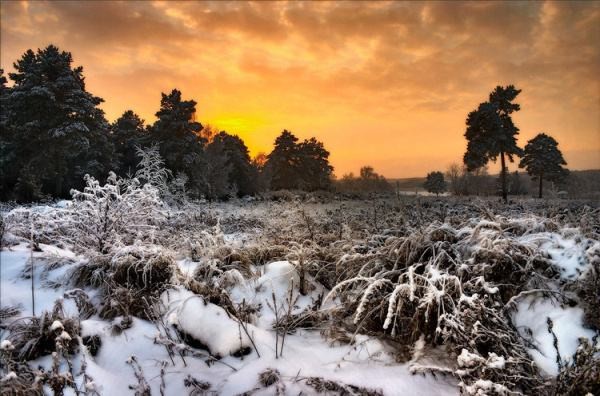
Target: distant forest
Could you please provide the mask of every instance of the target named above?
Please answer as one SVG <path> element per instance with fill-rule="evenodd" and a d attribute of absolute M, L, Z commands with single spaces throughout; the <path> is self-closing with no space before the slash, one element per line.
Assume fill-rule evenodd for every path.
<path fill-rule="evenodd" d="M 73 67 L 72 54 L 51 45 L 36 52 L 28 50 L 14 64 L 15 71 L 7 75 L 13 83 L 10 87 L 4 71 L 0 69 L 0 200 L 26 202 L 69 197 L 71 189 L 82 189 L 85 174 L 104 180 L 112 170 L 120 177 L 132 177 L 138 167 L 143 149 L 156 148 L 169 172 L 169 182 L 181 189 L 191 198 L 224 199 L 237 196 L 255 195 L 270 190 L 331 190 L 348 193 L 391 192 L 401 189 L 399 184 L 391 183 L 369 166 L 362 167 L 358 175 L 347 174 L 336 180 L 325 145 L 314 137 L 301 141 L 291 131 L 285 130 L 276 138 L 272 152 L 251 158 L 247 146 L 240 137 L 196 121 L 196 101 L 182 98 L 182 93 L 176 89 L 162 95 L 154 124 L 147 124 L 132 110 L 126 110 L 114 123 L 109 123 L 99 105 L 104 101 L 86 90 L 82 66 Z M 486 195 L 499 193 L 526 194 L 532 191 L 528 178 L 517 174 L 503 175 L 500 189 L 494 179 L 487 175 L 486 164 L 488 159 L 496 160 L 496 152 L 485 153 L 485 147 L 491 143 L 477 134 L 479 125 L 469 125 L 480 121 L 470 114 L 466 136 L 473 144 L 472 155 L 465 154 L 465 166 L 452 166 L 447 172 L 432 172 L 423 182 L 428 190 L 437 193 L 448 191 L 458 195 Z M 557 189 L 567 188 L 570 195 L 585 194 L 589 191 L 598 191 L 598 175 L 581 173 L 575 178 L 561 170 L 550 187 Z M 479 107 L 486 123 L 497 108 Z M 497 111 L 499 121 L 504 123 L 501 112 Z"/>

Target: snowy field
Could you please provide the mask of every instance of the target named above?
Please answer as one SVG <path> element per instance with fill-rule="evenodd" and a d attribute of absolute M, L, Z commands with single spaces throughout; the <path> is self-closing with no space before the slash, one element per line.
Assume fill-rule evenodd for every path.
<path fill-rule="evenodd" d="M 226 203 L 183 203 L 167 205 L 153 193 L 138 187 L 113 196 L 95 185 L 74 200 L 46 206 L 6 207 L 2 214 L 0 343 L 2 394 L 30 393 L 108 395 L 203 395 L 338 394 L 342 395 L 573 394 L 598 391 L 598 354 L 600 243 L 600 211 L 594 203 L 521 201 L 504 206 L 492 201 L 426 197 L 374 198 L 370 200 L 323 200 L 316 196 L 296 197 L 284 202 L 238 200 Z"/>

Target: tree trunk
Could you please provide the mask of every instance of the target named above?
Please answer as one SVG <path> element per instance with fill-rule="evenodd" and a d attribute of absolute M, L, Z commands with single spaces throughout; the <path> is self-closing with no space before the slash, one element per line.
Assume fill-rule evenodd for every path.
<path fill-rule="evenodd" d="M 541 198 L 542 198 L 542 188 L 543 178 L 543 174 L 542 172 L 539 176 L 539 192 L 538 197 Z"/>
<path fill-rule="evenodd" d="M 502 197 L 505 203 L 508 203 L 507 193 L 506 178 L 506 168 L 505 161 L 504 152 L 500 152 L 501 160 L 501 168 L 502 166 L 501 173 L 502 194 Z"/>

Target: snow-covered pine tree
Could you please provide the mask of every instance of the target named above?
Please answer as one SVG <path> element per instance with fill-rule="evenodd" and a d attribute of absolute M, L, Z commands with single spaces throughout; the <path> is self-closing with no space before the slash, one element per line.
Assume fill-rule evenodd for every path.
<path fill-rule="evenodd" d="M 204 189 L 201 171 L 205 164 L 203 152 L 204 140 L 200 135 L 203 126 L 195 120 L 196 102 L 192 100 L 182 100 L 180 90 L 174 89 L 170 94 L 162 94 L 160 110 L 155 115 L 159 118 L 150 129 L 149 139 L 153 142 L 158 143 L 160 153 L 167 168 L 176 174 L 181 172 L 187 175 L 189 179 L 189 185 L 188 192 L 195 197 L 202 194 Z"/>
<path fill-rule="evenodd" d="M 43 194 L 66 197 L 71 187 L 81 186 L 84 173 L 99 176 L 111 169 L 113 147 L 109 138 L 108 125 L 103 112 L 98 106 L 103 100 L 86 91 L 82 67 L 71 67 L 73 61 L 71 53 L 58 50 L 56 46 L 51 45 L 36 52 L 29 50 L 15 63 L 16 72 L 8 74 L 14 85 L 7 91 L 3 88 L 2 111 L 2 135 L 0 147 L 0 157 L 2 161 L 2 200 L 11 198 L 22 200 L 39 198 L 19 194 L 39 190 Z M 19 180 L 31 184 L 31 188 L 16 190 L 16 196 L 9 196 Z"/>
<path fill-rule="evenodd" d="M 139 158 L 137 152 L 137 147 L 141 145 L 142 140 L 146 134 L 146 130 L 144 124 L 144 120 L 131 110 L 126 110 L 111 126 L 111 131 L 115 148 L 115 155 L 118 163 L 118 167 L 115 173 L 121 177 L 131 176 L 135 171 L 139 162 Z"/>

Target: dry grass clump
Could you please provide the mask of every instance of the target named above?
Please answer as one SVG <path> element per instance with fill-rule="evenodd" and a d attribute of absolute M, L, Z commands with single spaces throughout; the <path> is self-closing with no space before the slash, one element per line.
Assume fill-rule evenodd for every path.
<path fill-rule="evenodd" d="M 198 396 L 211 395 L 216 393 L 214 392 L 210 392 L 211 384 L 205 381 L 201 381 L 189 375 L 184 379 L 184 386 L 190 389 L 189 396 Z"/>
<path fill-rule="evenodd" d="M 286 247 L 281 245 L 256 245 L 244 249 L 244 254 L 252 264 L 257 265 L 263 265 L 267 264 L 271 262 L 278 261 L 284 259 L 287 251 Z"/>
<path fill-rule="evenodd" d="M 584 322 L 589 326 L 600 331 L 600 245 L 595 246 L 587 251 L 594 250 L 591 253 L 599 255 L 594 258 L 590 258 L 590 265 L 587 271 L 576 281 L 570 286 L 575 292 L 584 311 Z"/>
<path fill-rule="evenodd" d="M 111 285 L 106 290 L 110 290 L 110 294 L 104 294 L 102 304 L 99 312 L 99 316 L 104 319 L 112 319 L 122 316 L 128 317 L 133 316 L 148 320 L 153 318 L 150 313 L 152 305 L 158 301 L 158 297 L 153 294 L 144 293 L 144 291 Z"/>
<path fill-rule="evenodd" d="M 6 306 L 4 307 L 0 307 L 0 329 L 5 328 L 5 323 L 7 319 L 14 317 L 20 314 L 21 310 L 21 307 L 17 306 Z"/>
<path fill-rule="evenodd" d="M 112 255 L 95 255 L 85 263 L 78 266 L 71 272 L 70 277 L 74 285 L 80 287 L 95 287 L 100 289 L 101 305 L 99 309 L 99 314 L 102 318 L 111 319 L 116 317 L 133 315 L 145 319 L 150 319 L 149 313 L 151 305 L 156 301 L 161 293 L 170 286 L 179 273 L 174 258 L 162 250 L 151 249 L 143 246 L 135 245 L 120 249 Z M 81 292 L 73 296 L 82 314 L 87 315 L 94 309 L 89 299 L 85 299 Z"/>
<path fill-rule="evenodd" d="M 160 250 L 156 252 L 139 249 L 128 249 L 118 253 L 112 258 L 111 269 L 109 276 L 111 281 L 120 286 L 136 290 L 145 291 L 151 293 L 161 292 L 170 283 L 176 271 L 175 261 L 171 256 Z"/>
<path fill-rule="evenodd" d="M 94 255 L 87 260 L 89 261 L 81 263 L 71 270 L 68 276 L 72 285 L 83 288 L 84 287 L 101 287 L 105 281 L 111 262 L 109 255 Z"/>
<path fill-rule="evenodd" d="M 323 394 L 345 396 L 383 396 L 383 392 L 379 390 L 366 388 L 325 379 L 320 377 L 309 377 L 304 379 L 307 385 L 311 387 L 316 393 Z"/>
<path fill-rule="evenodd" d="M 14 370 L 9 372 L 0 378 L 0 396 L 20 396 L 24 395 L 31 396 L 44 396 L 43 385 L 41 381 L 36 381 L 36 374 L 26 365 L 20 364 L 17 366 L 13 366 Z"/>
<path fill-rule="evenodd" d="M 78 309 L 79 315 L 79 320 L 84 320 L 89 318 L 97 312 L 96 308 L 91 301 L 87 293 L 80 289 L 71 289 L 64 293 L 64 298 L 73 299 Z"/>
<path fill-rule="evenodd" d="M 264 387 L 268 387 L 280 381 L 281 377 L 281 375 L 279 371 L 275 369 L 267 368 L 267 369 L 259 374 L 259 381 Z"/>
<path fill-rule="evenodd" d="M 556 395 L 595 395 L 600 394 L 600 342 L 597 335 L 591 342 L 587 339 L 580 339 L 580 344 L 572 360 L 559 374 L 554 382 L 552 392 Z"/>
<path fill-rule="evenodd" d="M 61 338 L 63 347 L 68 354 L 72 354 L 76 352 L 79 346 L 78 339 L 80 332 L 78 319 L 66 317 L 62 304 L 60 300 L 55 303 L 54 309 L 50 312 L 45 312 L 39 317 L 20 318 L 12 323 L 8 326 L 9 334 L 7 339 L 14 347 L 15 352 L 19 359 L 26 360 L 32 360 L 56 351 L 57 338 Z"/>
<path fill-rule="evenodd" d="M 475 365 L 434 371 L 453 374 L 460 378 L 463 392 L 476 394 L 480 386 L 492 384 L 488 392 L 530 391 L 542 388 L 543 382 L 508 314 L 519 294 L 534 289 L 543 293 L 551 279 L 558 277 L 558 272 L 548 260 L 503 231 L 502 223 L 493 221 L 482 221 L 471 227 L 463 225 L 460 231 L 438 221 L 403 236 L 374 235 L 367 240 L 363 248 L 341 258 L 336 265 L 337 283 L 325 299 L 327 301 L 337 297 L 342 304 L 329 313 L 343 317 L 342 322 L 349 331 L 390 337 L 399 344 L 399 350 L 415 350 L 415 345 L 444 345 L 453 356 L 459 357 L 463 349 L 474 356 Z M 504 362 L 502 367 L 494 364 L 495 356 Z M 414 364 L 414 372 L 429 371 Z"/>

